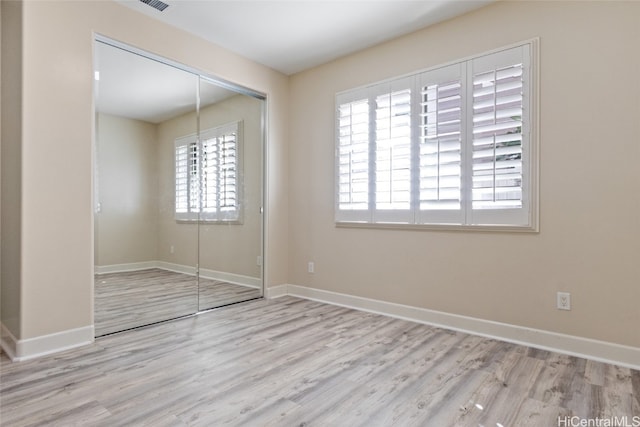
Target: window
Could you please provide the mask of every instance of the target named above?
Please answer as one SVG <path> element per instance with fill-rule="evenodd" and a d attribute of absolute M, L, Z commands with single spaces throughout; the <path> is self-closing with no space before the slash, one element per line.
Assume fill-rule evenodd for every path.
<path fill-rule="evenodd" d="M 197 134 L 177 139 L 175 143 L 175 219 L 180 220 L 230 221 L 240 221 L 240 132 L 240 122 L 236 122 L 201 132 L 200 136 L 201 144 L 198 143 Z"/>
<path fill-rule="evenodd" d="M 442 225 L 468 227 L 487 226 L 514 227 L 528 229 L 536 229 L 536 153 L 534 129 L 533 69 L 534 41 L 524 44 L 390 81 L 338 94 L 336 100 L 336 221 L 343 223 Z"/>

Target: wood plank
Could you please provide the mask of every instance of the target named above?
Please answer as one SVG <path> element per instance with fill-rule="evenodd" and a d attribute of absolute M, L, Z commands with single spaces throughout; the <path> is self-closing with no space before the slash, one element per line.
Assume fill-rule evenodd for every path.
<path fill-rule="evenodd" d="M 100 338 L 94 344 L 32 361 L 11 363 L 4 354 L 0 358 L 0 412 L 2 427 L 39 425 L 56 426 L 81 425 L 114 426 L 146 425 L 159 426 L 208 426 L 213 425 L 306 426 L 475 426 L 479 425 L 528 426 L 556 425 L 558 416 L 597 417 L 610 416 L 631 418 L 640 411 L 640 372 L 633 370 L 382 316 L 290 297 L 273 300 L 259 300 L 228 306 L 195 316 Z"/>
<path fill-rule="evenodd" d="M 96 274 L 94 279 L 95 325 L 95 336 L 100 336 L 158 322 L 192 314 L 200 311 L 261 297 L 261 290 L 216 280 L 199 278 L 189 275 L 157 268 L 147 269 L 127 272 Z"/>

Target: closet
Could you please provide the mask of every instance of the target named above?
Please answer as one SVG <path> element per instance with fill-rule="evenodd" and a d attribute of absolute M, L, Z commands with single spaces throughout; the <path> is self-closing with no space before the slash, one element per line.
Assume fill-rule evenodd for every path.
<path fill-rule="evenodd" d="M 95 334 L 101 336 L 263 296 L 263 191 L 265 131 L 265 96 L 252 90 L 235 85 L 146 52 L 99 36 L 95 43 L 95 130 L 94 192 Z"/>

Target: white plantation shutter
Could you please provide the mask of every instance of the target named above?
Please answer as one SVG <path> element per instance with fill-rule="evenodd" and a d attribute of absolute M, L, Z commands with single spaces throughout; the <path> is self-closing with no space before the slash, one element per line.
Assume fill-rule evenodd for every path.
<path fill-rule="evenodd" d="M 362 91 L 351 94 L 349 97 L 338 99 L 337 127 L 336 168 L 337 173 L 336 180 L 337 187 L 336 192 L 337 198 L 336 215 L 340 220 L 353 221 L 365 221 L 369 219 L 369 114 L 369 100 Z"/>
<path fill-rule="evenodd" d="M 470 80 L 469 85 L 472 123 L 469 138 L 471 146 L 470 152 L 471 162 L 471 206 L 469 222 L 474 224 L 495 223 L 505 223 L 513 225 L 529 223 L 527 172 L 529 138 L 527 127 L 522 126 L 529 114 L 528 82 L 529 78 L 529 53 L 528 46 L 522 46 L 474 59 L 469 65 Z"/>
<path fill-rule="evenodd" d="M 189 211 L 197 213 L 200 208 L 200 187 L 198 182 L 199 170 L 199 147 L 196 141 L 188 145 L 188 171 L 189 193 Z"/>
<path fill-rule="evenodd" d="M 411 111 L 412 79 L 403 79 L 388 85 L 382 85 L 374 92 L 375 118 L 374 145 L 375 205 L 374 220 L 388 222 L 406 222 L 411 220 L 411 168 L 412 120 Z"/>
<path fill-rule="evenodd" d="M 193 220 L 197 218 L 199 196 L 198 173 L 198 149 L 196 135 L 180 138 L 175 141 L 175 218 L 178 220 Z"/>
<path fill-rule="evenodd" d="M 463 222 L 462 199 L 462 136 L 464 131 L 463 122 L 463 96 L 464 68 L 460 63 L 421 74 L 419 79 L 421 112 L 420 117 L 419 166 L 419 223 L 459 223 Z"/>
<path fill-rule="evenodd" d="M 221 170 L 220 174 L 219 193 L 220 208 L 221 212 L 231 212 L 236 211 L 239 203 L 238 196 L 238 158 L 237 131 L 219 137 L 220 165 Z"/>
<path fill-rule="evenodd" d="M 202 205 L 202 213 L 204 217 L 210 216 L 214 217 L 218 210 L 218 188 L 219 158 L 217 138 L 212 137 L 203 140 L 203 147 L 202 170 L 201 185 L 203 190 Z"/>
<path fill-rule="evenodd" d="M 522 45 L 406 77 L 339 94 L 336 98 L 336 222 L 350 222 L 459 225 L 464 226 L 511 226 L 531 229 L 536 227 L 533 210 L 536 205 L 533 190 L 535 174 L 531 132 L 532 108 L 531 63 L 534 41 Z"/>
<path fill-rule="evenodd" d="M 188 181 L 187 165 L 188 151 L 188 145 L 176 146 L 175 165 L 176 176 L 175 179 L 175 208 L 176 214 L 180 213 L 181 214 L 188 212 L 188 204 L 189 200 L 188 191 L 189 186 Z"/>
<path fill-rule="evenodd" d="M 240 204 L 240 175 L 241 165 L 239 153 L 240 149 L 240 121 L 201 132 L 201 148 L 198 143 L 195 135 L 176 140 L 175 161 L 176 169 L 175 192 L 176 207 L 175 216 L 177 220 L 232 221 L 239 221 L 241 213 Z"/>
<path fill-rule="evenodd" d="M 239 220 L 239 187 L 238 183 L 239 161 L 239 147 L 238 143 L 239 131 L 238 122 L 202 132 L 203 147 L 201 184 L 203 190 L 201 218 L 207 220 Z"/>

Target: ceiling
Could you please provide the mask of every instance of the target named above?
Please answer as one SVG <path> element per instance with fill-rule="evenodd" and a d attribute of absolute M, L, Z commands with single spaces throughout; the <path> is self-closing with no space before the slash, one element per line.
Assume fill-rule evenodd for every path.
<path fill-rule="evenodd" d="M 206 106 L 238 94 L 234 92 L 204 80 L 200 81 L 197 75 L 102 42 L 97 42 L 95 51 L 96 85 L 96 111 L 157 124 L 174 117 L 196 110 L 197 92 L 200 96 L 200 107 Z"/>
<path fill-rule="evenodd" d="M 463 14 L 486 5 L 496 0 L 323 0 L 290 0 L 286 1 L 266 0 L 162 0 L 169 6 L 162 12 L 138 0 L 115 0 L 124 5 L 161 21 L 189 32 L 257 62 L 289 75 L 302 71 L 374 45 Z"/>
<path fill-rule="evenodd" d="M 248 58 L 289 75 L 312 67 L 483 6 L 495 0 L 424 0 L 418 1 L 396 0 L 286 0 L 162 0 L 169 5 L 162 13 L 139 0 L 115 0 L 124 5 L 201 37 Z M 156 123 L 195 110 L 198 79 L 196 75 L 104 43 L 97 43 L 96 66 L 100 79 L 97 84 L 96 111 Z M 237 94 L 209 83 L 201 83 L 201 107 Z"/>

